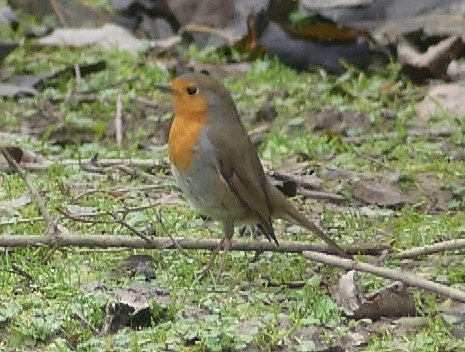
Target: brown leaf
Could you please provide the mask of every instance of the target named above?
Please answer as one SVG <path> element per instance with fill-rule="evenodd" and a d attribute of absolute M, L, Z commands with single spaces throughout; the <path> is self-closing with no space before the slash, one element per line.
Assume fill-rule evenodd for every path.
<path fill-rule="evenodd" d="M 31 202 L 31 198 L 29 193 L 27 192 L 20 197 L 15 199 L 9 200 L 0 200 L 0 209 L 19 208 L 29 204 Z"/>
<path fill-rule="evenodd" d="M 372 204 L 380 206 L 386 206 L 397 207 L 405 204 L 405 199 L 399 188 L 398 188 L 387 180 L 382 180 L 378 181 L 374 180 L 364 180 L 356 183 L 352 186 L 352 195 L 357 198 L 369 204 Z"/>
<path fill-rule="evenodd" d="M 406 291 L 405 286 L 399 282 L 394 283 L 384 287 L 377 291 L 363 297 L 363 293 L 361 292 L 360 285 L 355 276 L 356 271 L 350 271 L 340 278 L 337 289 L 337 296 L 338 304 L 342 306 L 348 316 L 357 319 L 370 318 L 368 319 L 377 320 L 383 317 L 394 317 L 413 316 L 416 314 L 415 305 L 412 295 Z"/>
<path fill-rule="evenodd" d="M 238 49 L 257 56 L 265 52 L 269 55 L 277 57 L 285 64 L 299 70 L 307 70 L 316 66 L 324 68 L 331 72 L 336 73 L 342 72 L 345 68 L 341 61 L 363 68 L 372 62 L 372 53 L 367 40 L 358 40 L 367 36 L 364 32 L 339 27 L 335 22 L 319 22 L 300 30 L 295 30 L 287 25 L 274 22 L 269 19 L 266 11 L 262 10 L 254 16 L 250 16 L 248 20 L 248 34 L 234 45 Z"/>
<path fill-rule="evenodd" d="M 29 87 L 20 86 L 13 84 L 4 83 L 0 83 L 0 95 L 1 97 L 10 98 L 17 98 L 27 96 L 34 96 L 39 94 L 37 90 L 33 88 Z"/>
<path fill-rule="evenodd" d="M 33 15 L 41 19 L 47 16 L 53 16 L 57 18 L 60 24 L 64 27 L 96 26 L 107 22 L 111 22 L 115 19 L 111 15 L 87 4 L 80 0 L 9 0 L 9 4 L 15 9 L 20 9 L 20 10 Z"/>
<path fill-rule="evenodd" d="M 43 164 L 47 161 L 42 156 L 33 152 L 24 149 L 19 147 L 11 146 L 6 146 L 5 148 L 17 163 L 21 165 L 26 163 L 30 164 L 34 163 L 39 164 Z M 8 163 L 0 153 L 0 165 Z"/>
<path fill-rule="evenodd" d="M 399 282 L 394 283 L 384 287 L 366 297 L 366 301 L 361 305 L 359 310 L 354 315 L 354 319 L 368 318 L 376 320 L 382 317 L 392 317 L 415 316 L 416 312 L 413 296 L 408 292 L 403 284 Z"/>
<path fill-rule="evenodd" d="M 337 302 L 344 310 L 348 315 L 352 315 L 359 310 L 362 304 L 364 299 L 360 288 L 360 284 L 356 278 L 356 270 L 351 270 L 340 277 L 339 280 L 336 293 L 337 293 Z"/>
<path fill-rule="evenodd" d="M 450 62 L 458 57 L 461 52 L 463 46 L 463 42 L 460 36 L 455 35 L 448 38 L 433 46 L 429 47 L 425 53 L 419 53 L 414 49 L 405 43 L 401 43 L 397 48 L 398 60 L 401 65 L 401 71 L 416 83 L 421 83 L 430 78 L 440 78 L 446 80 L 450 80 L 450 78 L 447 74 L 447 68 Z"/>
<path fill-rule="evenodd" d="M 61 46 L 66 45 L 70 47 L 78 47 L 94 45 L 98 44 L 107 50 L 111 50 L 116 46 L 122 50 L 126 50 L 134 54 L 137 54 L 139 49 L 144 45 L 143 41 L 133 36 L 128 30 L 113 24 L 106 24 L 101 28 L 75 28 L 57 29 L 48 36 L 39 39 L 35 41 L 35 44 L 39 46 Z"/>
<path fill-rule="evenodd" d="M 465 88 L 460 84 L 443 84 L 441 85 L 433 86 L 428 92 L 424 99 L 415 106 L 415 110 L 418 116 L 426 119 L 433 115 L 443 115 L 446 111 L 449 118 L 460 118 L 465 116 L 465 101 L 463 98 L 465 95 Z"/>

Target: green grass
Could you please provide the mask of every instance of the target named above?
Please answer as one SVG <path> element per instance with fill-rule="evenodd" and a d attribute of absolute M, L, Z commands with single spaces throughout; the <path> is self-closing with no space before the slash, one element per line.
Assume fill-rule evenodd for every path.
<path fill-rule="evenodd" d="M 338 345 L 349 332 L 371 331 L 363 351 L 392 351 L 396 346 L 415 351 L 452 351 L 461 343 L 451 337 L 438 312 L 438 305 L 444 299 L 424 292 L 415 295 L 419 314 L 426 317 L 426 325 L 411 327 L 402 333 L 379 328 L 375 323 L 345 319 L 326 287 L 336 283 L 342 270 L 310 262 L 295 254 L 264 253 L 254 264 L 250 253 L 234 252 L 229 254 L 222 284 L 216 285 L 212 276 L 199 282 L 195 275 L 209 258 L 210 251 L 190 251 L 190 259 L 177 250 L 131 250 L 123 251 L 68 249 L 54 251 L 48 262 L 43 262 L 50 252 L 49 248 L 15 248 L 4 252 L 0 259 L 0 348 L 9 351 L 144 351 L 167 350 L 179 351 L 288 350 L 312 351 L 317 344 Z M 465 230 L 463 189 L 453 183 L 465 174 L 465 163 L 447 159 L 447 150 L 441 149 L 438 139 L 406 136 L 408 128 L 415 124 L 414 97 L 418 90 L 398 74 L 398 68 L 392 63 L 381 73 L 367 74 L 350 68 L 339 78 L 320 72 L 298 73 L 268 58 L 252 62 L 252 68 L 241 80 L 229 78 L 223 81 L 231 91 L 247 127 L 253 129 L 253 117 L 265 101 L 270 100 L 279 113 L 259 151 L 264 162 L 276 169 L 288 158 L 308 162 L 311 170 L 323 178 L 325 191 L 350 195 L 350 184 L 323 177 L 324 170 L 341 168 L 350 173 L 397 175 L 400 186 L 415 185 L 415 175 L 426 172 L 434 173 L 459 196 L 451 204 L 451 212 L 425 213 L 427 198 L 395 211 L 386 211 L 375 217 L 362 216 L 356 209 L 323 207 L 324 225 L 341 243 L 392 242 L 396 251 L 453 238 L 462 238 Z M 61 159 L 88 159 L 98 152 L 100 158 L 132 158 L 155 159 L 166 166 L 166 147 L 139 150 L 138 145 L 145 140 L 150 131 L 130 127 L 124 148 L 119 149 L 105 131 L 115 115 L 116 97 L 121 94 L 125 115 L 137 120 L 160 121 L 169 118 L 169 99 L 153 88 L 154 83 L 169 81 L 169 76 L 158 69 L 155 60 L 119 52 L 103 52 L 97 48 L 36 50 L 26 44 L 8 57 L 3 66 L 13 67 L 15 74 L 46 72 L 77 63 L 90 63 L 103 59 L 108 63 L 105 70 L 82 78 L 78 84 L 73 76 L 62 76 L 38 97 L 14 101 L 1 99 L 0 129 L 17 133 L 22 123 L 33 124 L 42 119 L 47 99 L 53 100 L 52 113 L 62 118 L 65 125 L 89 128 L 96 133 L 92 143 L 63 146 L 49 144 L 49 139 L 57 125 L 53 123 L 37 136 L 20 135 L 20 146 L 59 163 L 55 167 L 28 174 L 44 198 L 52 216 L 59 216 L 57 209 L 70 204 L 111 212 L 153 202 L 146 192 L 133 190 L 148 181 L 109 168 L 102 174 L 88 172 L 78 167 L 59 166 Z M 123 288 L 144 280 L 140 277 L 114 276 L 108 273 L 121 267 L 121 261 L 131 254 L 149 254 L 154 258 L 155 286 L 168 292 L 171 299 L 168 307 L 152 306 L 153 327 L 139 329 L 125 328 L 106 336 L 96 334 L 104 322 L 106 299 L 82 289 L 92 282 Z M 141 232 L 151 223 L 162 236 L 167 231 L 176 237 L 199 238 L 220 237 L 220 227 L 199 217 L 182 202 L 175 206 L 159 205 L 151 209 L 128 213 L 123 220 Z M 340 136 L 314 135 L 308 126 L 314 112 L 328 106 L 344 111 L 359 111 L 367 115 L 372 123 L 367 134 L 397 132 L 397 137 L 367 140 L 358 144 L 348 143 Z M 411 263 L 388 258 L 383 264 L 390 267 L 409 265 L 410 270 L 464 289 L 464 269 L 460 259 L 444 265 L 441 254 Z M 62 218 L 58 223 L 76 234 L 132 234 L 105 215 L 98 224 L 88 224 Z M 0 200 L 19 198 L 27 189 L 19 175 L 0 173 Z M 31 203 L 19 208 L 0 209 L 0 223 L 13 219 L 33 218 L 40 215 L 35 204 Z M 46 228 L 45 222 L 36 221 L 0 227 L 0 234 L 42 234 Z M 190 58 L 221 64 L 223 59 L 192 47 L 186 55 Z M 276 221 L 281 240 L 309 240 L 306 232 L 291 236 L 286 230 L 287 223 Z M 149 115 L 133 101 L 137 97 L 156 100 L 160 108 Z M 388 281 L 363 274 L 362 286 L 367 292 L 381 287 Z M 73 94 L 96 94 L 98 99 L 90 103 L 77 104 L 65 97 L 70 90 Z M 463 123 L 452 121 L 457 131 L 448 139 L 458 148 L 464 139 Z M 393 124 L 388 128 L 382 121 L 384 108 L 394 114 Z M 164 193 L 178 193 L 171 182 L 160 183 Z M 301 206 L 309 211 L 318 202 L 306 199 Z M 304 282 L 303 288 L 291 289 L 287 283 Z M 161 212 L 163 227 L 156 223 L 156 215 Z M 126 188 L 127 192 L 113 193 L 114 188 Z M 375 163 L 362 155 L 373 157 L 382 163 Z M 167 166 L 157 172 L 169 174 Z M 89 189 L 99 190 L 92 193 L 84 194 Z M 392 86 L 387 94 L 382 89 Z M 315 330 L 317 337 L 308 334 Z M 166 308 L 169 314 L 160 314 Z"/>

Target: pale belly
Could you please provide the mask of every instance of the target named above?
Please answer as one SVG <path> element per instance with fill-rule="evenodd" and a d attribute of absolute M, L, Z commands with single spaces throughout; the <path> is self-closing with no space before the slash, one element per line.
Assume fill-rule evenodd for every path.
<path fill-rule="evenodd" d="M 215 164 L 206 162 L 200 162 L 198 161 L 193 163 L 191 170 L 187 175 L 181 173 L 172 165 L 172 173 L 178 185 L 194 209 L 202 214 L 210 217 L 215 220 L 222 221 L 229 220 L 242 223 L 255 222 L 251 213 L 244 209 L 237 196 L 231 190 L 218 171 Z"/>

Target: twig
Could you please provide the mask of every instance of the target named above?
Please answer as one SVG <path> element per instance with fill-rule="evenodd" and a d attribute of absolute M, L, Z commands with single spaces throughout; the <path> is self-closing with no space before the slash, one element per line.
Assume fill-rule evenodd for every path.
<path fill-rule="evenodd" d="M 192 32 L 210 34 L 224 39 L 229 43 L 227 44 L 232 45 L 241 39 L 238 37 L 234 37 L 226 33 L 217 30 L 213 28 L 202 25 L 194 24 L 189 24 L 185 25 L 183 29 L 186 32 Z"/>
<path fill-rule="evenodd" d="M 382 167 L 387 169 L 388 170 L 393 170 L 393 168 L 385 163 L 374 158 L 368 155 L 362 153 L 358 151 L 354 148 L 352 148 L 352 152 L 358 156 L 367 160 Z"/>
<path fill-rule="evenodd" d="M 395 269 L 385 268 L 366 263 L 359 262 L 352 260 L 338 257 L 321 253 L 305 251 L 303 252 L 303 256 L 308 259 L 314 261 L 351 270 L 356 270 L 373 274 L 379 276 L 397 281 L 400 281 L 407 285 L 421 288 L 465 303 L 465 292 L 460 290 L 437 283 L 423 278 L 418 275 L 408 272 Z"/>
<path fill-rule="evenodd" d="M 0 151 L 11 166 L 16 170 L 19 175 L 23 180 L 30 191 L 31 195 L 35 201 L 37 205 L 39 211 L 42 216 L 46 222 L 47 226 L 46 234 L 55 237 L 58 235 L 58 229 L 53 219 L 47 209 L 45 202 L 39 193 L 27 174 L 10 154 L 5 147 L 0 145 Z"/>
<path fill-rule="evenodd" d="M 74 314 L 78 319 L 92 330 L 95 335 L 97 335 L 99 334 L 99 330 L 80 312 L 76 309 L 74 312 Z"/>
<path fill-rule="evenodd" d="M 78 247 L 103 248 L 118 248 L 125 247 L 135 249 L 177 249 L 172 238 L 166 237 L 159 237 L 153 238 L 148 242 L 143 239 L 120 235 L 85 235 L 69 233 L 61 235 L 57 247 L 67 247 L 71 246 Z M 300 253 L 304 251 L 314 251 L 330 253 L 330 249 L 324 244 L 313 244 L 305 242 L 292 241 L 280 242 L 279 248 L 274 244 L 267 241 L 262 241 L 254 240 L 250 241 L 237 239 L 232 242 L 230 250 L 237 251 L 265 251 L 287 253 Z M 49 245 L 53 242 L 51 238 L 45 236 L 29 235 L 2 235 L 0 238 L 0 247 L 15 247 L 38 246 Z M 392 250 L 391 246 L 384 244 L 370 244 L 365 243 L 357 245 L 341 245 L 345 252 L 352 255 L 359 254 L 374 255 L 378 255 L 386 250 Z M 217 248 L 220 239 L 216 239 L 174 238 L 185 249 L 198 249 L 211 250 Z"/>
<path fill-rule="evenodd" d="M 160 210 L 156 214 L 157 220 L 159 224 L 162 228 L 165 234 L 167 234 L 174 244 L 181 252 L 182 254 L 188 258 L 193 260 L 193 258 L 178 242 L 171 234 L 171 232 L 167 229 L 166 228 L 163 222 L 163 221 Z"/>
<path fill-rule="evenodd" d="M 112 217 L 114 219 L 114 223 L 120 224 L 122 226 L 128 229 L 132 233 L 138 237 L 149 243 L 153 242 L 151 241 L 153 240 L 140 232 L 123 220 L 118 218 L 117 214 L 112 213 L 108 213 L 108 215 Z"/>
<path fill-rule="evenodd" d="M 159 106 L 158 102 L 153 100 L 151 100 L 141 97 L 136 97 L 135 100 L 136 101 L 139 103 L 151 108 L 158 108 Z"/>
<path fill-rule="evenodd" d="M 122 144 L 122 105 L 121 94 L 118 94 L 116 102 L 115 126 L 116 132 L 116 143 L 119 148 L 121 148 Z"/>
<path fill-rule="evenodd" d="M 392 256 L 395 258 L 400 259 L 408 259 L 415 258 L 422 255 L 426 255 L 440 252 L 456 250 L 465 248 L 465 239 L 458 239 L 446 241 L 439 243 L 412 248 L 398 253 Z"/>
<path fill-rule="evenodd" d="M 131 187 L 112 187 L 106 190 L 99 189 L 95 188 L 88 189 L 85 191 L 73 197 L 72 200 L 75 201 L 84 197 L 86 197 L 98 192 L 103 193 L 107 193 L 111 195 L 120 194 L 137 191 L 144 191 L 156 189 L 163 189 L 164 186 L 157 184 L 151 184 L 149 185 L 142 185 Z"/>
<path fill-rule="evenodd" d="M 126 165 L 119 165 L 115 167 L 120 171 L 134 178 L 138 177 L 139 178 L 143 178 L 148 181 L 153 182 L 158 182 L 159 180 L 159 176 L 153 175 L 142 170 L 135 168 L 131 168 L 130 166 Z"/>
<path fill-rule="evenodd" d="M 118 165 L 123 165 L 145 167 L 155 167 L 164 168 L 168 169 L 168 163 L 162 160 L 154 159 L 98 159 L 98 164 L 102 167 L 106 167 Z M 40 163 L 22 163 L 21 165 L 24 170 L 33 171 L 40 171 L 56 165 L 63 166 L 76 166 L 81 167 L 91 162 L 88 160 L 82 160 L 64 159 L 66 160 L 49 161 L 45 161 Z M 8 168 L 1 167 L 0 171 L 9 171 Z"/>
<path fill-rule="evenodd" d="M 356 143 L 362 143 L 366 141 L 379 140 L 395 138 L 401 137 L 402 135 L 396 132 L 388 132 L 390 133 L 378 134 L 366 135 L 354 136 L 342 137 L 343 142 Z M 423 137 L 435 139 L 440 138 L 447 137 L 452 135 L 453 131 L 437 131 L 425 130 L 423 131 L 409 131 L 404 135 L 407 137 Z"/>
<path fill-rule="evenodd" d="M 30 283 L 34 283 L 35 282 L 34 277 L 24 270 L 20 268 L 20 267 L 13 263 L 11 266 L 12 268 L 11 272 L 21 276 L 28 280 Z"/>
<path fill-rule="evenodd" d="M 50 5 L 52 6 L 53 10 L 59 21 L 61 26 L 65 28 L 68 28 L 68 24 L 61 10 L 56 2 L 56 0 L 50 0 Z"/>
<path fill-rule="evenodd" d="M 83 223 L 90 224 L 116 224 L 117 222 L 118 221 L 100 220 L 89 219 L 86 215 L 74 215 L 59 207 L 56 207 L 56 210 L 61 214 L 63 218 Z M 108 217 L 109 213 L 107 212 L 102 212 L 102 215 L 107 215 Z"/>
<path fill-rule="evenodd" d="M 44 217 L 36 217 L 32 218 L 20 219 L 0 222 L 0 226 L 6 226 L 20 224 L 25 224 L 40 221 L 44 221 Z M 146 206 L 131 207 L 119 210 L 113 212 L 114 214 L 121 213 L 137 212 L 143 210 L 149 209 L 153 207 L 153 205 L 148 205 Z M 108 212 L 97 212 L 95 213 L 76 216 L 71 216 L 72 220 L 81 221 L 86 218 L 90 218 L 108 215 Z M 70 218 L 69 213 L 65 211 L 63 215 L 58 217 L 57 220 L 61 220 L 65 218 Z"/>
<path fill-rule="evenodd" d="M 325 192 L 309 190 L 305 188 L 301 187 L 299 187 L 297 191 L 297 193 L 311 199 L 318 200 L 322 200 L 335 204 L 346 204 L 350 202 L 349 199 L 346 198 L 340 195 L 334 194 L 332 194 Z"/>
<path fill-rule="evenodd" d="M 76 85 L 78 88 L 81 82 L 81 72 L 79 64 L 75 63 L 77 64 L 74 64 L 75 75 L 76 81 Z"/>
<path fill-rule="evenodd" d="M 115 316 L 113 306 L 114 308 L 114 300 L 108 300 L 108 301 L 105 306 L 105 317 L 99 333 L 100 336 L 105 336 L 109 334 L 111 327 L 113 321 Z"/>

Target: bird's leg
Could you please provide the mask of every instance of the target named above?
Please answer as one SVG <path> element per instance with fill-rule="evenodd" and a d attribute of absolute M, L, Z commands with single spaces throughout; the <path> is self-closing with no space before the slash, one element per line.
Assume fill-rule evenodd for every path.
<path fill-rule="evenodd" d="M 263 228 L 261 224 L 257 224 L 252 227 L 253 236 L 254 240 L 257 240 L 261 233 L 262 235 L 263 233 Z M 255 251 L 254 257 L 252 258 L 250 262 L 253 263 L 254 263 L 259 260 L 259 256 L 264 252 L 260 250 L 256 250 L 258 251 Z"/>
<path fill-rule="evenodd" d="M 220 250 L 223 246 L 225 241 L 225 238 L 224 235 L 218 245 L 213 252 L 208 263 L 205 266 L 203 270 L 199 273 L 199 277 L 202 278 L 204 278 L 206 274 L 210 271 L 213 264 Z"/>
<path fill-rule="evenodd" d="M 232 221 L 227 221 L 223 223 L 223 227 L 224 237 L 223 235 L 224 243 L 223 254 L 221 260 L 219 270 L 218 270 L 216 278 L 217 282 L 219 282 L 224 266 L 226 257 L 229 250 L 231 244 L 231 240 L 234 234 L 234 225 Z"/>
<path fill-rule="evenodd" d="M 224 222 L 223 225 L 223 236 L 220 241 L 218 245 L 213 252 L 208 263 L 206 264 L 204 268 L 199 274 L 200 278 L 202 278 L 210 271 L 213 264 L 221 249 L 222 248 L 226 249 L 225 241 L 228 241 L 228 237 L 229 239 L 229 243 L 227 246 L 228 250 L 229 248 L 230 240 L 234 233 L 234 229 L 233 224 L 232 222 Z M 224 263 L 224 258 L 222 261 L 223 265 Z M 222 271 L 222 266 L 221 269 Z"/>

